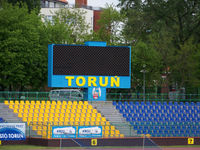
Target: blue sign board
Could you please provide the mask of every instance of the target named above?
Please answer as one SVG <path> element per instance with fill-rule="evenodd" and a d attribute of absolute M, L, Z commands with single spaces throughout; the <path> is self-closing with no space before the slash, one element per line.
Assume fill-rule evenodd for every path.
<path fill-rule="evenodd" d="M 95 138 L 102 137 L 102 126 L 79 126 L 78 129 L 78 138 Z"/>
<path fill-rule="evenodd" d="M 76 138 L 76 127 L 74 126 L 53 126 L 52 129 L 52 138 Z"/>
<path fill-rule="evenodd" d="M 0 140 L 25 140 L 26 138 L 25 132 L 26 124 L 24 123 L 0 123 Z"/>

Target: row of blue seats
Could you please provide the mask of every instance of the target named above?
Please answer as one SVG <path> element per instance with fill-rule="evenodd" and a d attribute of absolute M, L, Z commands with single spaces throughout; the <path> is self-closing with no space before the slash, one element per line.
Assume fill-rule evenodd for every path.
<path fill-rule="evenodd" d="M 143 113 L 141 114 L 146 113 L 161 114 L 168 114 L 173 113 L 178 114 L 176 113 L 181 114 L 183 113 L 184 114 L 200 114 L 200 109 L 195 110 L 179 109 L 168 110 L 166 109 L 159 110 L 157 109 L 158 110 L 143 109 L 133 109 L 135 110 L 131 109 L 132 110 L 127 109 L 115 108 L 117 109 L 121 112 L 119 113 L 125 113 L 123 112 L 132 113 Z"/>
<path fill-rule="evenodd" d="M 126 118 L 126 121 L 130 122 L 137 121 L 177 121 L 188 122 L 189 121 L 200 122 L 200 119 L 198 118 L 177 118 L 179 119 L 175 118 L 160 118 L 162 117 L 158 118 L 146 118 L 144 117 L 145 118 L 141 117 L 138 118 L 134 117 L 132 118 Z"/>
<path fill-rule="evenodd" d="M 182 133 L 178 132 L 172 133 L 168 132 L 170 133 L 165 132 L 167 133 L 159 132 L 161 133 L 151 133 L 151 135 L 149 132 L 145 132 L 141 130 L 140 130 L 136 133 L 139 134 L 150 134 L 151 136 L 152 137 L 199 137 L 199 133 Z"/>
<path fill-rule="evenodd" d="M 188 105 L 192 106 L 196 105 L 200 106 L 200 102 L 195 102 L 197 103 L 193 102 L 171 102 L 173 101 L 165 102 L 167 101 L 163 102 L 157 101 L 159 102 L 154 101 L 150 102 L 150 101 L 145 102 L 141 101 L 142 102 L 135 101 L 137 102 L 129 101 L 131 102 L 125 101 L 126 102 L 118 101 L 120 102 L 113 101 L 113 105 L 116 105 L 114 106 L 119 105 L 185 105 L 190 106 Z"/>
<path fill-rule="evenodd" d="M 160 122 L 154 121 L 139 121 L 135 122 L 130 122 L 133 126 L 137 125 L 138 126 L 200 126 L 200 122 L 184 122 L 174 121 L 176 122 L 168 121 L 158 121 Z"/>
<path fill-rule="evenodd" d="M 6 122 L 5 121 L 1 116 L 0 118 L 0 123 Z"/>
<path fill-rule="evenodd" d="M 141 109 L 146 109 L 144 110 L 148 109 L 153 110 L 151 109 L 156 110 L 154 109 L 158 110 L 157 109 L 163 110 L 161 109 L 172 109 L 170 110 L 177 109 L 195 109 L 193 110 L 198 109 L 200 109 L 200 106 L 196 105 L 192 106 L 187 106 L 183 105 L 185 106 L 177 105 L 178 106 L 174 105 L 170 106 L 158 105 L 152 105 L 148 106 L 142 105 L 132 105 L 128 106 L 120 105 L 116 105 L 116 108 L 121 109 L 128 109 L 126 110 L 130 109 L 128 110 Z"/>
<path fill-rule="evenodd" d="M 151 130 L 151 132 L 155 131 L 156 130 L 165 130 L 163 131 L 167 130 L 170 131 L 174 131 L 189 132 L 196 132 L 200 133 L 200 126 L 182 126 L 184 125 L 180 126 L 135 126 L 134 124 L 133 129 L 136 130 Z"/>

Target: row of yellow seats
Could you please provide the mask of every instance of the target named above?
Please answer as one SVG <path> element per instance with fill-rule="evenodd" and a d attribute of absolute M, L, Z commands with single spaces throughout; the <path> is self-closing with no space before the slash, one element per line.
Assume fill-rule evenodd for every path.
<path fill-rule="evenodd" d="M 27 108 L 23 109 L 13 108 L 13 111 L 16 113 L 24 113 L 22 112 L 29 113 L 88 113 L 92 114 L 93 113 L 98 114 L 98 111 L 95 109 L 90 110 L 89 108 L 88 110 L 82 109 L 70 109 L 72 110 L 68 109 L 45 109 L 41 108 L 43 109 L 39 109 L 29 108 L 29 109 Z"/>
<path fill-rule="evenodd" d="M 65 112 L 78 113 L 78 112 L 82 113 L 86 113 L 86 112 L 91 113 L 95 113 L 99 112 L 95 109 L 74 109 L 60 108 L 22 108 L 10 107 L 9 105 L 9 108 L 14 110 L 17 111 L 22 111 L 20 112 L 34 110 L 34 112 L 39 112 L 44 111 L 48 112 L 49 111 L 53 111 L 56 112 L 54 111 L 62 112 L 60 111 Z"/>
<path fill-rule="evenodd" d="M 21 101 L 15 100 L 17 101 L 9 100 L 11 101 L 6 100 L 5 99 L 4 104 L 8 105 L 11 104 L 33 104 L 31 105 L 39 104 L 37 105 L 42 104 L 52 105 L 50 104 L 55 105 L 64 105 L 62 104 L 67 105 L 79 105 L 77 104 L 82 105 L 88 105 L 88 101 L 46 101 L 42 100 L 44 101 L 40 101 L 36 100 L 38 101 L 30 100 L 32 101 L 26 100 L 27 101 L 19 100 Z"/>
<path fill-rule="evenodd" d="M 44 114 L 24 114 L 20 113 L 19 112 L 18 117 L 22 118 L 23 117 L 27 118 L 27 117 L 31 118 L 35 117 L 33 118 L 57 118 L 55 117 L 60 118 L 69 118 L 67 119 L 72 118 L 84 118 L 82 119 L 88 118 L 98 120 L 103 120 L 101 121 L 107 120 L 103 117 L 99 117 L 87 115 L 81 114 L 82 115 L 75 114 L 71 115 L 73 114 L 66 115 L 65 117 L 65 115 L 55 114 L 48 114 L 50 115 L 46 114 L 42 115 Z"/>
<path fill-rule="evenodd" d="M 60 117 L 83 117 L 81 118 L 90 117 L 99 118 L 103 117 L 101 115 L 101 113 L 66 113 L 68 112 L 64 113 L 58 113 L 60 112 L 56 113 L 58 112 L 53 113 L 55 112 L 45 113 L 46 112 L 42 113 L 43 112 L 38 113 L 34 113 L 28 112 L 29 113 L 25 112 L 15 112 L 14 110 L 14 113 L 18 114 L 18 117 L 27 116 L 43 117 L 55 117 L 53 116 L 57 117 L 55 116 Z"/>
<path fill-rule="evenodd" d="M 34 108 L 41 109 L 39 108 L 48 109 L 52 109 L 50 108 L 55 109 L 62 109 L 60 108 L 65 109 L 88 109 L 92 110 L 93 109 L 92 105 L 17 105 L 9 104 L 9 106 L 8 104 L 9 108 L 13 109 L 14 108 L 20 108 L 18 109 L 22 108 L 20 109 L 27 108 Z"/>
<path fill-rule="evenodd" d="M 33 121 L 52 121 L 59 122 L 70 121 L 74 122 L 72 121 L 78 121 L 76 122 L 81 121 L 85 121 L 100 122 L 106 122 L 106 120 L 102 119 L 98 118 L 100 119 L 92 118 L 66 118 L 62 117 L 64 118 L 58 117 L 22 117 L 22 120 L 25 122 L 30 121 L 28 122 Z"/>
<path fill-rule="evenodd" d="M 80 109 L 93 109 L 92 105 L 63 105 L 65 104 L 61 105 L 48 105 L 44 104 L 38 105 L 24 104 L 26 105 L 21 104 L 17 105 L 19 104 L 9 104 L 7 105 L 11 108 L 64 108 L 71 109 L 75 109 L 79 108 Z"/>

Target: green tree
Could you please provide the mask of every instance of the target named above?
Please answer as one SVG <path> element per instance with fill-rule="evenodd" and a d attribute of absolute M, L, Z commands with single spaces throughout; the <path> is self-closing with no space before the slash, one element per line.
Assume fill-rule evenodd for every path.
<path fill-rule="evenodd" d="M 18 4 L 16 3 L 20 4 L 20 5 L 22 8 L 24 3 L 25 4 L 28 6 L 29 13 L 33 10 L 34 10 L 38 13 L 36 14 L 39 14 L 41 6 L 40 7 L 41 3 L 41 0 L 8 0 L 6 1 L 14 5 Z"/>
<path fill-rule="evenodd" d="M 92 31 L 88 30 L 90 29 L 89 26 L 85 21 L 85 16 L 84 16 L 86 12 L 76 8 L 67 9 L 63 8 L 64 9 L 61 9 L 57 12 L 56 13 L 52 20 L 46 20 L 46 27 L 48 31 L 49 41 L 50 43 L 63 44 L 81 44 L 85 41 L 91 37 Z"/>
<path fill-rule="evenodd" d="M 0 23 L 1 21 L 0 28 L 0 67 L 0 86 L 1 90 L 12 90 L 37 89 L 42 86 L 46 80 L 47 54 L 47 47 L 45 47 L 42 42 L 46 38 L 43 34 L 42 38 L 41 34 L 43 31 L 41 19 L 33 10 L 30 14 L 28 11 L 28 8 L 25 6 L 13 5 L 7 3 L 3 3 L 2 7 L 0 10 Z M 45 59 L 45 65 L 44 61 Z"/>
<path fill-rule="evenodd" d="M 200 19 L 200 1 L 192 0 L 187 1 L 181 0 L 173 1 L 175 0 L 148 0 L 144 1 L 140 0 L 120 0 L 120 6 L 122 7 L 122 11 L 126 14 L 127 20 L 124 30 L 124 32 L 129 42 L 136 45 L 138 41 L 143 41 L 149 46 L 153 47 L 160 54 L 163 66 L 159 74 L 165 73 L 167 69 L 170 73 L 168 77 L 171 83 L 178 83 L 179 87 L 186 86 L 192 86 L 198 84 L 200 79 L 198 75 L 199 69 L 197 66 L 199 66 L 199 62 L 194 60 L 194 58 L 198 58 L 199 53 L 198 50 L 199 40 L 200 22 L 199 17 Z"/>
<path fill-rule="evenodd" d="M 143 42 L 138 42 L 138 44 L 132 48 L 132 62 L 131 66 L 132 74 L 132 86 L 137 87 L 141 87 L 143 84 L 143 71 L 145 71 L 146 77 L 147 86 L 151 87 L 154 86 L 154 81 L 160 81 L 160 69 L 162 68 L 162 64 L 160 54 L 153 48 L 149 45 L 148 45 Z"/>
<path fill-rule="evenodd" d="M 98 38 L 102 41 L 106 41 L 108 44 L 109 45 L 115 45 L 120 43 L 124 43 L 124 38 L 122 33 L 122 29 L 124 20 L 125 19 L 123 14 L 122 14 L 118 11 L 111 5 L 107 5 L 105 9 L 104 8 L 101 14 L 100 19 L 98 22 L 100 28 L 97 33 Z"/>

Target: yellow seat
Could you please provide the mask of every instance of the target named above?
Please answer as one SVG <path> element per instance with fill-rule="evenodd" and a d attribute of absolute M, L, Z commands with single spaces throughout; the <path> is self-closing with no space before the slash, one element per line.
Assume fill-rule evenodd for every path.
<path fill-rule="evenodd" d="M 115 134 L 119 135 L 120 134 L 119 130 L 115 130 Z"/>
<path fill-rule="evenodd" d="M 78 105 L 77 107 L 78 109 L 82 109 L 84 107 L 82 105 Z"/>
<path fill-rule="evenodd" d="M 107 120 L 105 124 L 107 125 L 110 125 L 110 122 L 108 121 Z"/>
<path fill-rule="evenodd" d="M 42 99 L 41 104 L 46 104 L 44 100 L 43 101 Z"/>
<path fill-rule="evenodd" d="M 27 117 L 23 117 L 22 120 L 25 122 L 27 122 Z"/>
<path fill-rule="evenodd" d="M 96 121 L 95 120 L 95 125 L 100 125 L 100 122 Z"/>
<path fill-rule="evenodd" d="M 77 105 L 78 104 L 77 101 L 73 101 L 73 105 Z"/>
<path fill-rule="evenodd" d="M 55 113 L 54 109 L 50 109 L 50 113 Z"/>
<path fill-rule="evenodd" d="M 83 109 L 86 110 L 87 110 L 88 106 L 89 105 L 83 105 Z"/>
<path fill-rule="evenodd" d="M 29 104 L 25 104 L 24 107 L 24 108 L 28 108 L 29 109 L 30 108 Z"/>
<path fill-rule="evenodd" d="M 22 118 L 23 117 L 22 113 L 18 113 L 18 117 Z"/>
<path fill-rule="evenodd" d="M 110 126 L 107 126 L 106 124 L 105 129 L 106 130 L 110 130 Z"/>
<path fill-rule="evenodd" d="M 34 109 L 30 108 L 29 111 L 29 113 L 34 113 Z"/>
<path fill-rule="evenodd" d="M 89 117 L 87 117 L 86 116 L 85 121 L 90 122 L 91 121 Z"/>
<path fill-rule="evenodd" d="M 69 124 L 71 125 L 75 125 L 75 122 L 74 121 L 70 121 Z"/>
<path fill-rule="evenodd" d="M 40 105 L 40 101 L 37 100 L 36 103 L 36 105 Z"/>
<path fill-rule="evenodd" d="M 92 111 L 93 110 L 89 109 L 88 108 L 87 113 L 92 113 Z"/>
<path fill-rule="evenodd" d="M 84 105 L 88 105 L 88 101 L 84 101 Z"/>
<path fill-rule="evenodd" d="M 83 103 L 84 102 L 80 101 L 79 100 L 78 105 L 83 105 Z"/>
<path fill-rule="evenodd" d="M 60 117 L 65 117 L 65 114 L 64 113 L 60 113 Z"/>
<path fill-rule="evenodd" d="M 60 113 L 60 110 L 59 109 L 55 109 L 55 113 Z"/>
<path fill-rule="evenodd" d="M 25 104 L 29 104 L 31 103 L 27 100 L 26 99 Z"/>
<path fill-rule="evenodd" d="M 13 110 L 14 113 L 18 113 L 18 109 L 16 108 L 14 109 Z"/>
<path fill-rule="evenodd" d="M 57 105 L 62 105 L 61 101 L 57 101 Z"/>
<path fill-rule="evenodd" d="M 95 122 L 96 120 L 96 118 L 92 117 L 91 117 L 91 121 Z"/>
<path fill-rule="evenodd" d="M 36 109 L 40 109 L 41 108 L 39 104 L 38 106 L 36 103 L 35 108 Z"/>
<path fill-rule="evenodd" d="M 5 100 L 4 103 L 5 105 L 9 105 L 9 101 L 7 100 Z"/>
<path fill-rule="evenodd" d="M 20 107 L 18 105 L 14 105 L 14 109 L 18 109 Z"/>
<path fill-rule="evenodd" d="M 80 119 L 81 122 L 84 122 L 85 120 L 84 116 L 83 118 L 82 116 Z"/>
<path fill-rule="evenodd" d="M 79 122 L 80 121 L 79 117 L 76 117 L 75 120 L 75 122 Z"/>
<path fill-rule="evenodd" d="M 48 105 L 51 105 L 51 102 L 50 101 L 46 101 L 47 106 Z"/>
<path fill-rule="evenodd" d="M 96 118 L 96 121 L 100 122 L 101 120 L 101 118 Z"/>
<path fill-rule="evenodd" d="M 10 104 L 12 104 L 13 106 L 14 102 L 13 100 L 12 100 L 10 100 Z"/>
<path fill-rule="evenodd" d="M 96 114 L 94 113 L 92 113 L 92 117 L 96 117 Z"/>
<path fill-rule="evenodd" d="M 69 122 L 69 118 L 64 118 L 64 122 Z"/>
<path fill-rule="evenodd" d="M 51 105 L 52 103 L 52 105 L 56 105 L 56 101 L 52 101 Z"/>
<path fill-rule="evenodd" d="M 9 104 L 9 108 L 12 109 L 14 109 L 14 105 L 13 104 Z"/>
<path fill-rule="evenodd" d="M 70 114 L 69 113 L 65 113 L 65 117 L 69 118 L 70 116 Z"/>
<path fill-rule="evenodd" d="M 31 105 L 35 105 L 35 101 L 33 100 L 31 100 Z"/>
<path fill-rule="evenodd" d="M 34 109 L 35 107 L 32 103 L 30 106 L 30 109 Z"/>
<path fill-rule="evenodd" d="M 73 113 L 71 113 L 71 117 L 74 118 L 75 116 L 75 114 Z"/>
<path fill-rule="evenodd" d="M 55 109 L 55 105 L 49 105 L 51 106 L 50 109 Z"/>
<path fill-rule="evenodd" d="M 93 109 L 93 111 L 92 112 L 96 114 L 98 113 L 97 110 L 98 109 Z"/>
<path fill-rule="evenodd" d="M 120 137 L 123 138 L 124 136 L 124 134 L 120 134 Z"/>
<path fill-rule="evenodd" d="M 64 125 L 69 125 L 69 121 L 64 121 Z"/>
<path fill-rule="evenodd" d="M 70 123 L 71 121 L 74 122 L 75 121 L 74 118 L 70 118 Z"/>
<path fill-rule="evenodd" d="M 104 116 L 103 118 L 102 116 L 101 121 L 106 122 L 106 118 Z"/>
<path fill-rule="evenodd" d="M 95 121 L 91 121 L 90 124 L 92 126 L 96 125 L 95 124 Z"/>
<path fill-rule="evenodd" d="M 15 104 L 19 104 L 19 101 L 17 100 L 16 99 Z"/>
<path fill-rule="evenodd" d="M 68 101 L 68 105 L 72 105 L 72 101 Z"/>
<path fill-rule="evenodd" d="M 90 122 L 89 121 L 85 121 L 85 125 L 88 126 L 90 125 Z"/>
<path fill-rule="evenodd" d="M 86 117 L 90 117 L 92 116 L 88 113 L 87 112 Z"/>
<path fill-rule="evenodd" d="M 63 100 L 62 105 L 67 105 L 67 103 L 68 102 L 64 101 Z"/>
<path fill-rule="evenodd" d="M 93 109 L 92 105 L 88 105 L 88 109 Z"/>
<path fill-rule="evenodd" d="M 50 112 L 49 109 L 45 109 L 45 113 L 49 113 Z"/>
<path fill-rule="evenodd" d="M 111 126 L 111 130 L 115 130 L 115 126 Z"/>

